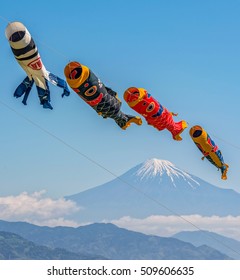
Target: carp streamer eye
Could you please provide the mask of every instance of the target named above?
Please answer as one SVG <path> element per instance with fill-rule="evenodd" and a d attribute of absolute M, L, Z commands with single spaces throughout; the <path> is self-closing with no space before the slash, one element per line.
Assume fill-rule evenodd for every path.
<path fill-rule="evenodd" d="M 146 110 L 148 112 L 152 112 L 154 110 L 155 106 L 154 102 L 151 102 L 148 106 Z"/>
<path fill-rule="evenodd" d="M 97 91 L 97 86 L 93 86 L 87 90 L 84 94 L 84 95 L 89 96 L 93 96 Z"/>

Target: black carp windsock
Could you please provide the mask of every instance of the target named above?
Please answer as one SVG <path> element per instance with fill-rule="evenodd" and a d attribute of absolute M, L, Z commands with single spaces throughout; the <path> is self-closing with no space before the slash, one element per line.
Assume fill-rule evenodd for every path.
<path fill-rule="evenodd" d="M 43 105 L 43 108 L 53 109 L 50 103 L 50 93 L 48 83 L 49 80 L 51 83 L 64 89 L 62 96 L 68 96 L 70 93 L 66 82 L 62 79 L 47 70 L 43 64 L 37 47 L 29 32 L 25 26 L 20 22 L 13 22 L 8 24 L 6 28 L 5 34 L 8 40 L 11 47 L 13 53 L 17 61 L 26 73 L 27 77 L 23 81 L 17 88 L 14 93 L 14 97 L 18 98 L 24 95 L 22 103 L 26 106 L 26 102 L 34 82 L 35 82 L 38 94 L 40 100 L 40 104 Z"/>
<path fill-rule="evenodd" d="M 117 93 L 110 88 L 106 87 L 100 80 L 88 67 L 81 64 L 77 62 L 71 62 L 65 66 L 64 72 L 68 85 L 89 105 L 100 115 L 104 118 L 110 118 L 114 119 L 117 124 L 123 129 L 125 129 L 133 123 L 139 125 L 143 124 L 141 118 L 137 116 L 127 115 L 121 111 L 121 102 L 118 98 Z"/>
<path fill-rule="evenodd" d="M 214 142 L 207 132 L 200 126 L 196 125 L 192 127 L 191 128 L 189 132 L 189 133 L 193 141 L 196 145 L 203 155 L 202 160 L 206 157 L 209 162 L 210 162 L 219 169 L 220 169 L 222 174 L 221 179 L 226 180 L 227 178 L 227 173 L 229 166 L 225 163 L 221 152 L 218 147 Z"/>

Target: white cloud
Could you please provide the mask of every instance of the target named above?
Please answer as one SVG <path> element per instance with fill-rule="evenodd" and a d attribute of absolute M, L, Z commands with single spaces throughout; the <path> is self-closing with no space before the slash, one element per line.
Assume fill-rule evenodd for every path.
<path fill-rule="evenodd" d="M 31 223 L 38 225 L 55 226 L 77 226 L 78 224 L 71 220 L 66 219 L 67 216 L 81 209 L 73 201 L 62 198 L 55 200 L 44 196 L 45 190 L 40 192 L 35 192 L 31 194 L 24 192 L 16 196 L 12 196 L 0 197 L 0 219 L 10 221 L 23 221 Z"/>
<path fill-rule="evenodd" d="M 45 191 L 40 192 L 35 192 L 31 194 L 24 192 L 16 196 L 12 196 L 0 197 L 0 219 L 8 221 L 23 221 L 42 226 L 65 226 L 76 227 L 82 225 L 77 222 L 69 218 L 71 214 L 78 212 L 80 216 L 82 210 L 73 201 L 62 198 L 56 199 L 45 197 Z M 139 232 L 166 237 L 172 236 L 172 235 L 181 231 L 205 230 L 210 231 L 239 240 L 240 240 L 240 216 L 235 217 L 231 216 L 220 217 L 216 216 L 206 217 L 197 215 L 173 216 L 150 216 L 144 219 L 139 219 L 128 217 L 123 217 L 117 220 L 107 221 L 102 222 L 110 222 L 120 227 Z"/>
<path fill-rule="evenodd" d="M 168 237 L 172 235 L 181 231 L 190 231 L 203 230 L 210 231 L 229 237 L 233 238 L 240 241 L 240 216 L 235 217 L 231 216 L 227 216 L 223 217 L 215 216 L 208 217 L 197 215 L 187 215 L 185 216 L 150 216 L 144 219 L 139 219 L 128 217 L 123 217 L 119 220 L 115 220 L 109 221 L 112 223 L 120 227 L 126 228 L 130 230 L 141 232 L 146 234 L 159 235 L 157 236 Z"/>

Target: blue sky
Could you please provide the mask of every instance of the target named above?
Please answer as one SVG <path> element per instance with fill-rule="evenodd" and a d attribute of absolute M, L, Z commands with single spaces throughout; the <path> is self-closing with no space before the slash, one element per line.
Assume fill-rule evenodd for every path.
<path fill-rule="evenodd" d="M 45 190 L 49 196 L 56 198 L 76 193 L 113 179 L 111 174 L 99 166 L 103 167 L 116 175 L 120 175 L 132 167 L 150 158 L 156 158 L 169 160 L 180 168 L 222 188 L 230 188 L 240 192 L 240 132 L 238 128 L 240 93 L 240 54 L 240 1 L 157 1 L 152 0 L 104 1 L 49 1 L 44 6 L 28 0 L 16 1 L 8 0 L 1 3 L 0 22 L 0 71 L 1 75 L 0 116 L 1 135 L 0 140 L 0 175 L 1 181 L 0 196 L 18 195 L 23 192 L 31 192 Z M 227 181 L 222 181 L 216 168 L 206 161 L 201 162 L 201 155 L 190 138 L 188 129 L 182 134 L 183 142 L 173 141 L 168 131 L 159 132 L 146 124 L 145 119 L 140 127 L 133 125 L 124 132 L 110 119 L 105 120 L 100 117 L 72 91 L 69 97 L 61 99 L 61 89 L 50 85 L 53 111 L 43 109 L 39 104 L 35 87 L 31 91 L 27 106 L 22 105 L 21 100 L 13 99 L 13 92 L 26 75 L 14 58 L 4 34 L 8 21 L 20 21 L 27 27 L 36 43 L 46 69 L 64 78 L 63 69 L 69 61 L 75 60 L 88 66 L 107 85 L 116 90 L 123 102 L 122 111 L 132 114 L 134 113 L 123 100 L 123 91 L 131 86 L 146 88 L 162 105 L 179 114 L 176 120 L 184 119 L 189 122 L 189 127 L 198 124 L 204 127 L 222 151 L 226 163 L 230 165 Z"/>

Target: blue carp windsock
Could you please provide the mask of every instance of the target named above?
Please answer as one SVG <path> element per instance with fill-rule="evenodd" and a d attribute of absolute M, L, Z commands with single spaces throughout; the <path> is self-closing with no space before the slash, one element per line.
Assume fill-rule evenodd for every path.
<path fill-rule="evenodd" d="M 55 85 L 60 87 L 64 89 L 62 96 L 68 96 L 70 93 L 66 82 L 47 70 L 43 64 L 39 53 L 37 47 L 28 30 L 22 23 L 18 22 L 13 22 L 8 24 L 5 33 L 11 47 L 13 53 L 17 61 L 26 73 L 27 77 L 23 81 L 17 88 L 14 93 L 14 97 L 18 98 L 24 95 L 22 103 L 26 106 L 26 102 L 34 82 L 35 82 L 37 88 L 38 96 L 40 100 L 40 104 L 45 108 L 53 109 L 50 103 L 50 93 L 48 83 L 47 81 L 49 81 Z"/>
<path fill-rule="evenodd" d="M 81 64 L 77 62 L 71 62 L 65 66 L 64 72 L 68 85 L 89 105 L 100 115 L 104 118 L 110 118 L 114 119 L 118 126 L 125 130 L 128 127 L 133 123 L 139 125 L 143 124 L 141 118 L 137 116 L 127 115 L 121 111 L 121 102 L 118 98 L 117 93 L 110 88 L 106 87 L 100 80 L 88 67 Z"/>
<path fill-rule="evenodd" d="M 182 120 L 178 122 L 175 122 L 172 117 L 178 115 L 170 112 L 148 93 L 145 89 L 141 88 L 132 87 L 127 89 L 124 93 L 124 99 L 131 108 L 143 116 L 146 120 L 149 125 L 151 125 L 160 131 L 166 129 L 172 134 L 173 139 L 178 141 L 182 140 L 180 135 L 183 131 L 188 126 L 186 121 Z"/>
<path fill-rule="evenodd" d="M 222 174 L 221 179 L 226 180 L 227 178 L 227 173 L 229 166 L 225 163 L 221 152 L 218 147 L 211 138 L 208 134 L 201 126 L 197 125 L 196 125 L 191 128 L 189 132 L 192 139 L 203 155 L 202 159 L 206 158 L 215 166 L 219 169 L 220 169 Z"/>

